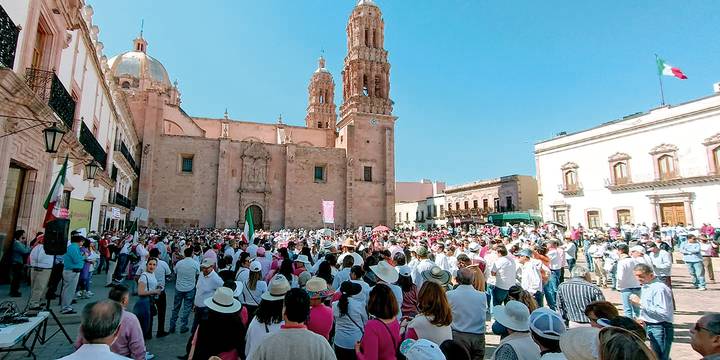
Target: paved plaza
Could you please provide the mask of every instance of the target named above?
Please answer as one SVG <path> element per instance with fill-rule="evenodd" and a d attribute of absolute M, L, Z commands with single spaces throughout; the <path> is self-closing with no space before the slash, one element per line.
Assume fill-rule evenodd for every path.
<path fill-rule="evenodd" d="M 712 283 L 708 284 L 708 291 L 702 292 L 695 290 L 690 284 L 690 278 L 684 264 L 673 264 L 673 278 L 674 292 L 677 308 L 675 312 L 675 336 L 672 348 L 672 359 L 690 359 L 699 357 L 691 348 L 689 329 L 704 312 L 720 312 L 720 302 L 716 298 L 720 293 L 720 285 Z M 146 344 L 149 351 L 157 356 L 156 359 L 174 359 L 179 355 L 183 355 L 188 335 L 176 333 L 160 339 L 154 338 Z M 73 352 L 73 348 L 60 333 L 45 344 L 36 346 L 36 353 L 39 359 L 54 359 L 64 356 Z M 93 300 L 106 298 L 109 289 L 103 287 L 105 275 L 94 277 L 92 287 L 95 295 L 92 299 L 80 300 L 74 307 L 79 312 L 85 304 Z M 69 315 L 60 315 L 56 300 L 53 307 L 66 329 L 74 340 L 78 331 L 80 319 L 79 314 Z M 500 338 L 492 334 L 490 330 L 491 323 L 487 322 L 487 343 L 486 358 L 490 358 Z M 620 293 L 605 288 L 603 291 L 607 299 L 615 304 L 620 308 Z M 26 353 L 11 353 L 4 358 L 9 360 L 26 358 Z M 168 303 L 172 303 L 172 299 L 174 295 L 174 284 L 170 283 L 167 288 Z M 4 285 L 0 289 L 3 301 L 7 299 L 8 286 Z M 27 300 L 27 296 L 18 300 L 18 306 L 24 307 Z M 22 288 L 23 295 L 29 294 L 29 288 Z M 48 326 L 49 333 L 55 330 L 57 326 Z M 169 321 L 171 311 L 169 307 L 166 319 Z M 131 311 L 133 299 L 131 299 L 130 309 Z"/>

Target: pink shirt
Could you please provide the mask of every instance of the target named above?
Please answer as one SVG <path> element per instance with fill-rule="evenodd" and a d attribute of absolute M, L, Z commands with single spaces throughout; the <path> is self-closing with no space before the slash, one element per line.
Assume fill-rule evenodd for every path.
<path fill-rule="evenodd" d="M 334 317 L 332 308 L 322 304 L 311 307 L 309 318 L 306 323 L 307 329 L 328 339 L 333 325 Z"/>
<path fill-rule="evenodd" d="M 400 326 L 397 320 L 385 325 L 381 320 L 373 319 L 367 322 L 364 329 L 364 334 L 361 341 L 360 350 L 356 352 L 357 360 L 392 360 L 396 359 L 396 351 L 400 344 Z"/>
<path fill-rule="evenodd" d="M 142 330 L 136 315 L 130 312 L 123 310 L 121 315 L 120 332 L 114 343 L 110 346 L 110 350 L 116 354 L 132 358 L 135 360 L 145 360 L 146 350 Z M 82 329 L 79 329 L 78 336 L 74 345 L 76 349 L 86 343 L 83 337 Z"/>

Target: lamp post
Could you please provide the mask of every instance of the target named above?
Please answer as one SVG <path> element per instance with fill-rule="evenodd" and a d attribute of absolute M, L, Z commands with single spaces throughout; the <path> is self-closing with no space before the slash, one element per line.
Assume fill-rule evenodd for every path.
<path fill-rule="evenodd" d="M 100 167 L 100 165 L 96 160 L 92 160 L 92 161 L 85 165 L 85 170 L 86 178 L 91 180 L 94 179 Z"/>
<path fill-rule="evenodd" d="M 57 153 L 61 143 L 66 131 L 58 127 L 56 123 L 54 123 L 49 127 L 44 129 L 43 131 L 46 149 L 46 152 L 51 153 Z"/>

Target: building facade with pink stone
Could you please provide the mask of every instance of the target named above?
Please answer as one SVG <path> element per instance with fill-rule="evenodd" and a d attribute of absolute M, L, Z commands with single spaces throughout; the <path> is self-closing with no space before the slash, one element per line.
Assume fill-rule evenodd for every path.
<path fill-rule="evenodd" d="M 334 99 L 335 83 L 322 57 L 310 79 L 305 126 L 291 126 L 278 119 L 274 124 L 233 120 L 227 113 L 222 119 L 188 115 L 181 107 L 181 96 L 176 84 L 171 84 L 164 66 L 148 54 L 148 42 L 141 36 L 134 40 L 133 50 L 119 55 L 109 61 L 114 82 L 121 89 L 133 116 L 136 131 L 142 143 L 137 207 L 149 210 L 148 224 L 163 227 L 242 227 L 247 212 L 252 212 L 255 228 L 323 228 L 321 206 L 323 199 L 335 202 L 335 226 L 342 227 L 392 225 L 395 217 L 394 130 L 393 102 L 389 98 L 389 64 L 384 44 L 384 22 L 380 8 L 373 1 L 361 0 L 353 8 L 346 28 L 348 49 L 342 76 L 342 103 L 338 120 Z"/>

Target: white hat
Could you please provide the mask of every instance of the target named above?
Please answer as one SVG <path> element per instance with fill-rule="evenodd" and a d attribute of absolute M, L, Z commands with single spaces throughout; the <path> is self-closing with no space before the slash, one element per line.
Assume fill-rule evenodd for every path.
<path fill-rule="evenodd" d="M 214 266 L 215 264 L 216 263 L 209 258 L 204 258 L 200 266 L 201 268 L 205 268 Z"/>
<path fill-rule="evenodd" d="M 281 275 L 276 275 L 271 281 L 266 292 L 262 294 L 261 298 L 269 301 L 280 300 L 284 299 L 285 295 L 290 289 L 291 287 L 285 276 Z"/>
<path fill-rule="evenodd" d="M 530 314 L 528 322 L 529 322 L 529 327 L 533 333 L 540 337 L 552 340 L 559 340 L 561 335 L 565 333 L 566 329 L 563 319 L 555 312 L 547 308 L 542 307 L 537 309 Z"/>
<path fill-rule="evenodd" d="M 469 251 L 474 252 L 479 251 L 479 244 L 476 242 L 471 242 L 468 247 Z"/>
<path fill-rule="evenodd" d="M 411 339 L 407 339 L 400 344 L 400 352 L 409 360 L 445 360 L 446 358 L 438 345 L 426 339 L 421 339 L 417 340 Z"/>
<path fill-rule="evenodd" d="M 262 270 L 262 266 L 260 262 L 258 261 L 252 261 L 250 264 L 250 268 L 249 266 L 250 271 L 255 272 L 259 272 Z"/>
<path fill-rule="evenodd" d="M 561 334 L 559 343 L 561 351 L 565 355 L 567 359 L 582 360 L 594 360 L 598 359 L 598 355 L 599 329 L 594 327 L 581 327 L 570 329 L 562 335 Z"/>
<path fill-rule="evenodd" d="M 371 271 L 379 278 L 387 283 L 393 284 L 397 281 L 399 276 L 398 272 L 395 268 L 385 261 L 381 261 L 376 265 L 370 266 Z"/>
<path fill-rule="evenodd" d="M 204 301 L 205 305 L 212 310 L 222 313 L 234 313 L 240 310 L 242 306 L 240 302 L 233 297 L 233 292 L 230 288 L 224 287 L 219 287 L 215 292 L 212 298 L 209 298 Z"/>
<path fill-rule="evenodd" d="M 410 267 L 406 265 L 403 265 L 396 268 L 399 274 L 399 275 L 407 277 L 407 276 L 411 276 L 411 273 L 412 271 Z"/>
<path fill-rule="evenodd" d="M 297 262 L 301 262 L 307 265 L 311 263 L 310 262 L 307 256 L 308 255 L 301 254 L 297 256 L 297 258 L 293 261 Z"/>
<path fill-rule="evenodd" d="M 639 252 L 644 254 L 646 251 L 644 247 L 640 245 L 637 245 L 632 247 L 628 250 L 631 252 Z"/>
<path fill-rule="evenodd" d="M 530 314 L 527 306 L 517 301 L 511 300 L 505 305 L 498 305 L 493 308 L 493 314 L 495 315 L 496 321 L 507 328 L 517 331 L 529 331 L 528 320 Z"/>

